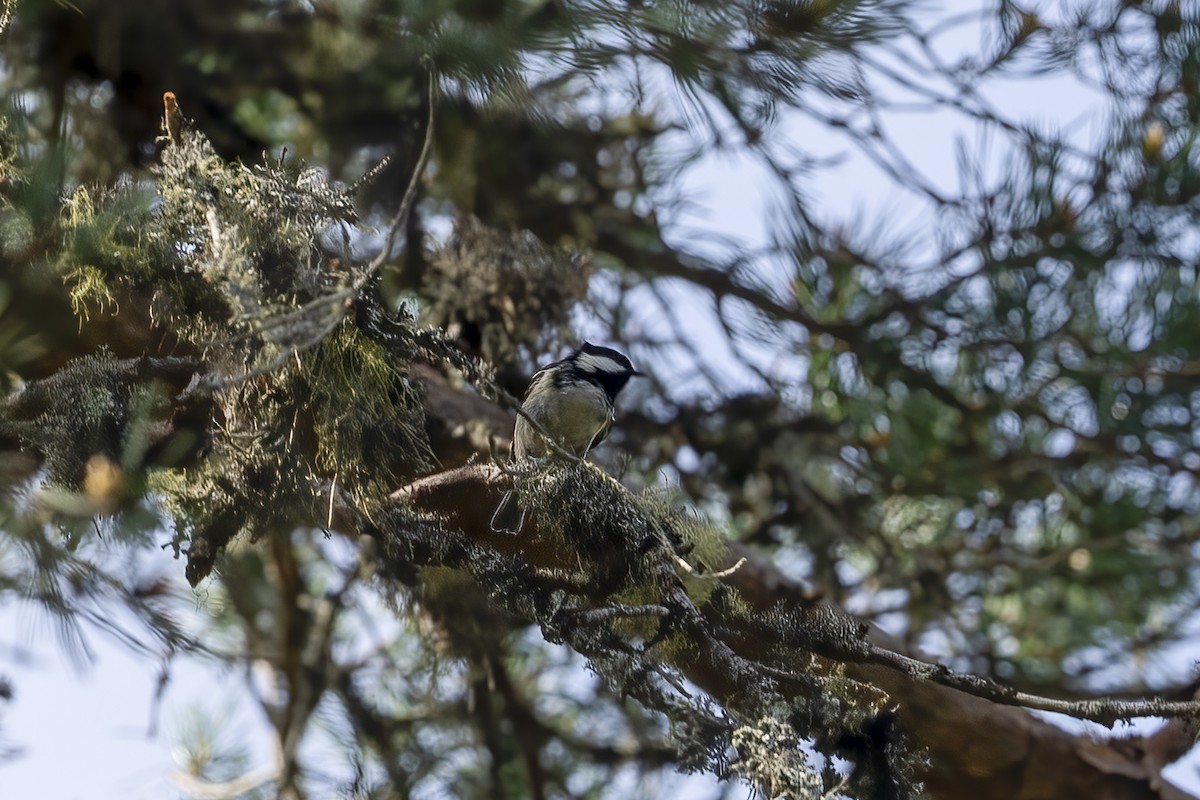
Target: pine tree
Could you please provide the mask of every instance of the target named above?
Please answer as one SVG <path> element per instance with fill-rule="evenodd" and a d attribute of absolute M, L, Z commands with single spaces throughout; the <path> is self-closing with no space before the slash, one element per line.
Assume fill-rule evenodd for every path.
<path fill-rule="evenodd" d="M 969 20 L 888 0 L 619 3 L 366 0 L 297 4 L 162 0 L 135 4 L 18 2 L 4 6 L 0 224 L 0 601 L 28 595 L 57 619 L 76 650 L 97 604 L 128 607 L 145 622 L 130 642 L 148 653 L 267 664 L 280 691 L 261 703 L 278 741 L 279 763 L 250 774 L 238 749 L 197 757 L 180 780 L 190 794 L 389 797 L 609 796 L 694 771 L 745 782 L 767 797 L 1161 797 L 1174 790 L 1159 773 L 1192 745 L 1196 707 L 1187 665 L 1148 668 L 1189 634 L 1198 513 L 1200 313 L 1194 234 L 1200 21 L 1178 2 L 1083 4 L 1038 13 L 1007 1 L 982 14 L 983 51 L 952 65 L 940 60 L 937 35 Z M 620 347 L 654 378 L 625 398 L 611 442 L 590 461 L 509 467 L 503 457 L 519 396 L 533 369 L 588 334 Z M 778 202 L 762 243 L 680 238 L 689 166 L 718 152 L 744 159 Z M 884 219 L 830 219 L 809 194 L 836 168 L 794 140 L 800 125 L 816 125 L 877 166 L 927 222 L 903 236 Z M 988 103 L 995 82 L 1031 73 L 1070 76 L 1112 100 L 1099 143 L 1022 124 Z M 887 131 L 892 114 L 916 110 L 934 127 L 950 114 L 983 138 L 960 152 L 955 194 L 925 176 Z M 176 582 L 128 572 L 122 557 L 166 547 L 203 598 L 204 633 L 182 622 Z M 1114 743 L 1067 733 L 1028 714 L 1032 708 L 1110 724 L 1139 715 L 1170 718 L 1156 734 Z M 489 531 L 491 509 L 513 487 L 531 515 L 519 538 Z M 349 770 L 329 780 L 305 760 L 299 742 L 320 728 Z M 901 618 L 903 642 L 869 624 Z"/>

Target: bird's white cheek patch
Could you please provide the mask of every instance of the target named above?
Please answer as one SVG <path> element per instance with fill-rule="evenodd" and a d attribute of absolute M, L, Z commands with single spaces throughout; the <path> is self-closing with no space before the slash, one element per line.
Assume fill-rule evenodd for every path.
<path fill-rule="evenodd" d="M 584 354 L 577 359 L 577 363 L 579 367 L 587 371 L 594 372 L 600 372 L 612 374 L 622 374 L 628 370 L 625 366 L 606 356 L 597 356 L 588 354 Z"/>

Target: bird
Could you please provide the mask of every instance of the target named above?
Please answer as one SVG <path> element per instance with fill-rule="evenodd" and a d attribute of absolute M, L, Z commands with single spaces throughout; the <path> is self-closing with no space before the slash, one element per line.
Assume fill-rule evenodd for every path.
<path fill-rule="evenodd" d="M 522 401 L 513 436 L 512 461 L 519 465 L 530 459 L 539 459 L 560 454 L 558 449 L 582 459 L 606 437 L 614 421 L 616 398 L 631 378 L 643 374 L 634 368 L 629 358 L 616 350 L 584 341 L 581 347 L 565 358 L 542 367 L 532 378 Z M 493 531 L 517 535 L 524 525 L 525 510 L 520 506 L 514 491 L 510 490 L 504 494 L 492 517 L 490 526 Z M 532 422 L 537 423 L 553 441 L 553 446 Z"/>

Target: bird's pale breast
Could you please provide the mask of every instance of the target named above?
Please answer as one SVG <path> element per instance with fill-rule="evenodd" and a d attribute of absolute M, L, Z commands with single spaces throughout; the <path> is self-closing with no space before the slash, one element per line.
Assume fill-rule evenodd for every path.
<path fill-rule="evenodd" d="M 588 449 L 603 438 L 612 422 L 612 407 L 600 387 L 588 387 L 584 390 L 548 393 L 527 399 L 522 408 L 546 430 L 555 432 L 564 448 L 578 456 L 584 456 Z M 545 455 L 550 448 L 543 438 L 523 416 L 519 416 L 516 423 L 515 438 L 515 454 L 518 458 Z"/>

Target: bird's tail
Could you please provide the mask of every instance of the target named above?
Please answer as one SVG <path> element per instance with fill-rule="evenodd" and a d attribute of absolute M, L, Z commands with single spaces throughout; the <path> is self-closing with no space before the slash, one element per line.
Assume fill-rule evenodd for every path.
<path fill-rule="evenodd" d="M 507 491 L 493 514 L 490 524 L 492 532 L 501 532 L 515 535 L 519 534 L 523 526 L 525 517 L 525 509 L 521 507 L 514 491 Z"/>

